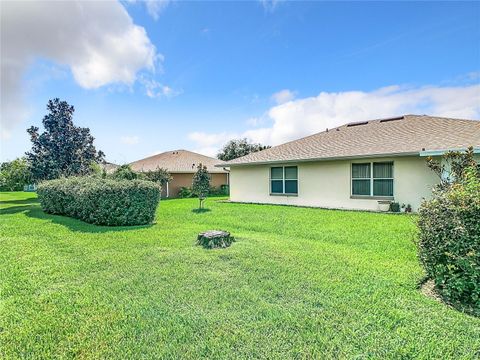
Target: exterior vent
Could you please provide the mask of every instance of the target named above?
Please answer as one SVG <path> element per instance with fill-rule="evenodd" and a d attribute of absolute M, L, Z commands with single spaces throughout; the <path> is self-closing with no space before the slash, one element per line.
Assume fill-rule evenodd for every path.
<path fill-rule="evenodd" d="M 399 120 L 403 120 L 404 118 L 404 116 L 399 116 L 401 117 L 397 117 L 382 119 L 381 118 L 380 123 L 395 121 Z"/>
<path fill-rule="evenodd" d="M 355 122 L 347 124 L 347 127 L 352 127 L 356 126 L 365 125 L 369 123 L 368 121 L 364 121 L 362 122 Z"/>

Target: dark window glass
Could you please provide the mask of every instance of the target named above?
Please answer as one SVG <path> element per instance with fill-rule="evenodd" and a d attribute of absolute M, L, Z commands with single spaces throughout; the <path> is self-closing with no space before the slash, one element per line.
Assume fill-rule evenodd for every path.
<path fill-rule="evenodd" d="M 370 195 L 370 181 L 369 179 L 367 180 L 352 180 L 352 195 Z"/>
<path fill-rule="evenodd" d="M 373 166 L 373 177 L 376 178 L 393 178 L 393 163 L 391 162 L 388 162 L 384 163 L 374 163 Z"/>
<path fill-rule="evenodd" d="M 393 179 L 385 179 L 377 180 L 379 179 L 374 179 L 373 184 L 373 195 L 376 196 L 393 196 Z"/>
<path fill-rule="evenodd" d="M 283 193 L 283 180 L 272 180 L 271 183 L 271 192 L 274 193 Z"/>
<path fill-rule="evenodd" d="M 295 166 L 293 167 L 285 167 L 285 179 L 294 180 L 298 179 L 297 178 L 297 167 Z"/>
<path fill-rule="evenodd" d="M 296 180 L 285 180 L 285 193 L 290 194 L 297 194 L 298 192 L 298 181 Z"/>
<path fill-rule="evenodd" d="M 281 167 L 272 167 L 271 170 L 271 179 L 277 179 L 282 180 L 283 178 L 283 168 Z"/>
<path fill-rule="evenodd" d="M 358 178 L 369 178 L 371 177 L 370 170 L 370 163 L 363 163 L 361 164 L 352 164 L 352 177 L 353 179 Z"/>

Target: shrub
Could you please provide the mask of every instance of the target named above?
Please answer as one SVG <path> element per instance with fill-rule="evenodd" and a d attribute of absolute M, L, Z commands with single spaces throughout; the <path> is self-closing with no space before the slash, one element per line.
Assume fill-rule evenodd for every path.
<path fill-rule="evenodd" d="M 0 165 L 0 191 L 19 191 L 23 190 L 24 186 L 30 184 L 32 181 L 32 177 L 29 165 L 27 161 L 23 158 L 19 158 L 10 162 L 5 162 Z"/>
<path fill-rule="evenodd" d="M 476 165 L 469 165 L 461 171 L 461 177 L 457 175 L 454 182 L 449 184 L 444 182 L 434 190 L 433 197 L 430 201 L 423 201 L 419 211 L 419 222 L 420 234 L 418 244 L 419 256 L 428 276 L 434 280 L 437 289 L 446 301 L 462 309 L 480 315 L 480 173 Z"/>
<path fill-rule="evenodd" d="M 209 194 L 212 196 L 222 196 L 229 195 L 229 189 L 228 185 L 222 185 L 218 187 L 212 186 L 211 186 L 209 190 Z"/>
<path fill-rule="evenodd" d="M 135 172 L 131 169 L 130 165 L 126 164 L 122 165 L 115 169 L 115 171 L 109 176 L 113 179 L 120 180 L 134 180 L 139 178 L 139 174 Z"/>
<path fill-rule="evenodd" d="M 400 212 L 400 204 L 398 202 L 394 202 L 390 204 L 390 211 L 393 212 L 398 212 L 396 213 Z"/>
<path fill-rule="evenodd" d="M 191 188 L 187 187 L 181 187 L 179 191 L 178 196 L 181 198 L 190 198 L 195 197 L 195 195 L 192 190 Z"/>
<path fill-rule="evenodd" d="M 141 225 L 151 223 L 154 219 L 157 206 L 160 199 L 160 187 L 152 182 L 137 180 L 115 180 L 90 177 L 75 177 L 52 180 L 43 182 L 39 185 L 37 190 L 42 208 L 46 213 L 70 216 L 92 224 L 114 226 Z"/>

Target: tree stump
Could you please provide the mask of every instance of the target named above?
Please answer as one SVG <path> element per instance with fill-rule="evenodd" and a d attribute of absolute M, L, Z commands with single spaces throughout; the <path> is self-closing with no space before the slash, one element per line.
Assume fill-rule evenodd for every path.
<path fill-rule="evenodd" d="M 197 240 L 197 244 L 209 249 L 214 248 L 225 248 L 231 245 L 231 243 L 235 241 L 234 237 L 228 232 L 219 230 L 209 230 L 198 234 Z"/>

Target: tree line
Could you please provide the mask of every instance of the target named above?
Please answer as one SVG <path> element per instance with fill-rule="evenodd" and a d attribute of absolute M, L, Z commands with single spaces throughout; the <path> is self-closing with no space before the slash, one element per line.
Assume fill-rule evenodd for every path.
<path fill-rule="evenodd" d="M 47 108 L 47 113 L 42 120 L 43 132 L 37 127 L 33 126 L 27 129 L 31 142 L 31 148 L 23 157 L 10 161 L 0 163 L 0 190 L 7 191 L 21 191 L 25 185 L 38 183 L 44 180 L 49 180 L 64 177 L 90 175 L 102 173 L 105 177 L 105 155 L 103 151 L 97 150 L 94 144 L 94 138 L 87 127 L 74 126 L 73 117 L 76 108 L 67 102 L 56 98 L 48 101 Z M 269 148 L 269 146 L 253 143 L 244 138 L 229 141 L 221 150 L 217 156 L 220 160 L 227 161 Z M 146 177 L 150 180 L 157 181 L 163 185 L 172 179 L 165 169 L 160 169 L 141 175 L 135 173 L 126 165 L 122 165 L 115 173 L 115 177 L 128 178 Z"/>

